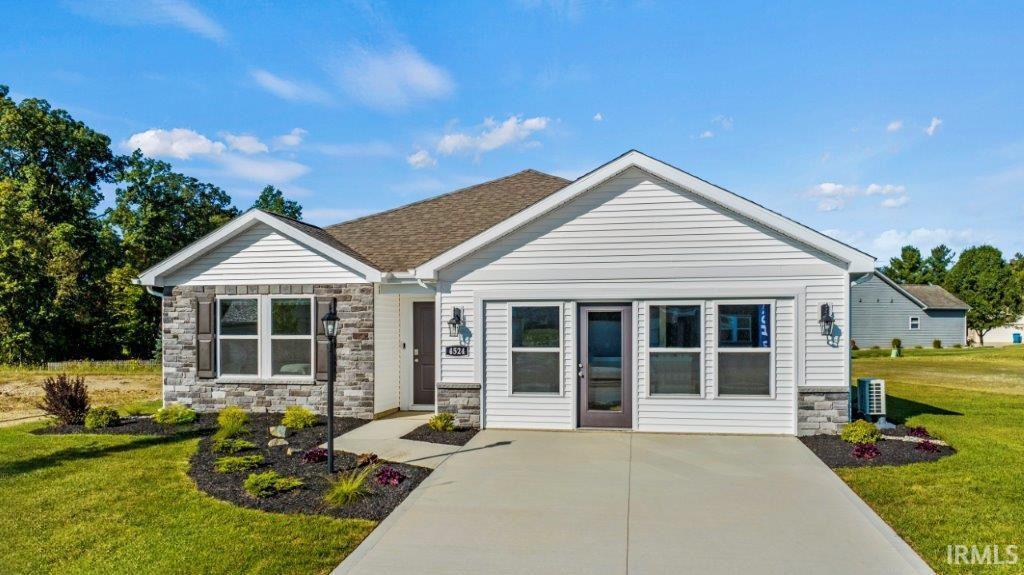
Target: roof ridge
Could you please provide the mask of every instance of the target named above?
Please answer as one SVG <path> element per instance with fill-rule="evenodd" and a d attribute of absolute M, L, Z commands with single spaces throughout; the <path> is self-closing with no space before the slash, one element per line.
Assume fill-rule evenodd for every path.
<path fill-rule="evenodd" d="M 570 180 L 536 170 L 531 168 L 528 168 L 511 174 L 479 183 L 467 186 L 441 194 L 398 206 L 382 211 L 377 212 L 349 220 L 332 224 L 322 229 L 329 231 L 334 228 L 376 217 L 393 212 L 450 196 L 486 185 L 492 184 L 520 175 L 528 173 L 533 173 L 553 178 L 557 178 L 563 180 L 568 184 Z"/>

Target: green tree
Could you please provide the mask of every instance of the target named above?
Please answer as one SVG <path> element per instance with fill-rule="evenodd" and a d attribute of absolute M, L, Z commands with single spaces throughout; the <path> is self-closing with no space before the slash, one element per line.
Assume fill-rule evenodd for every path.
<path fill-rule="evenodd" d="M 160 301 L 131 282 L 142 271 L 212 231 L 237 215 L 228 194 L 219 188 L 173 171 L 168 163 L 143 156 L 139 150 L 122 160 L 116 179 L 117 183 L 115 205 L 106 211 L 106 219 L 120 235 L 122 260 L 106 277 L 110 293 L 110 314 L 117 341 L 121 342 L 120 353 L 130 357 L 145 357 L 152 353 L 159 335 L 160 317 Z"/>
<path fill-rule="evenodd" d="M 943 243 L 931 249 L 929 257 L 924 260 L 924 272 L 925 280 L 929 283 L 940 286 L 944 284 L 947 273 L 954 257 L 954 252 Z"/>
<path fill-rule="evenodd" d="M 984 245 L 967 249 L 961 255 L 946 277 L 945 288 L 972 307 L 967 314 L 967 326 L 979 334 L 979 343 L 984 344 L 984 335 L 993 328 L 1009 324 L 1020 316 L 1022 309 L 1021 289 L 1013 271 L 1004 259 L 1000 250 L 992 246 Z"/>
<path fill-rule="evenodd" d="M 0 197 L 4 212 L 0 218 L 0 309 L 0 362 L 98 356 L 110 353 L 110 339 L 105 311 L 108 295 L 105 282 L 117 241 L 94 211 L 102 196 L 99 185 L 110 180 L 118 162 L 110 150 L 110 140 L 63 111 L 53 109 L 45 100 L 28 98 L 15 103 L 6 86 L 0 86 Z"/>
<path fill-rule="evenodd" d="M 302 216 L 302 207 L 297 201 L 285 199 L 282 191 L 268 184 L 261 192 L 258 198 L 252 207 L 256 208 L 269 212 L 274 213 L 297 220 L 301 220 Z"/>
<path fill-rule="evenodd" d="M 926 279 L 925 267 L 921 252 L 914 246 L 907 245 L 902 248 L 900 256 L 891 258 L 889 265 L 882 268 L 882 272 L 891 279 L 897 283 L 904 284 L 914 284 L 925 283 Z"/>

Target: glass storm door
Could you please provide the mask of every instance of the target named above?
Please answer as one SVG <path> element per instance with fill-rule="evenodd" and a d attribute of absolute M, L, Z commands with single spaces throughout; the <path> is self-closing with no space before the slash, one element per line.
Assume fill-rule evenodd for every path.
<path fill-rule="evenodd" d="M 631 370 L 631 307 L 618 305 L 580 306 L 579 321 L 579 365 L 580 391 L 578 395 L 579 425 L 583 427 L 600 427 L 631 428 L 631 402 L 632 379 Z"/>

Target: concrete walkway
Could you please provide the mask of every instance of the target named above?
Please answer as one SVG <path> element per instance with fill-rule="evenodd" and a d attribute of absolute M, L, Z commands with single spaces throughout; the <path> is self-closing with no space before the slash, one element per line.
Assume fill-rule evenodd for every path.
<path fill-rule="evenodd" d="M 435 468 L 450 455 L 458 451 L 461 447 L 400 439 L 404 435 L 427 422 L 434 413 L 428 412 L 401 412 L 392 416 L 370 422 L 335 438 L 335 450 L 357 453 L 373 452 L 385 460 L 431 468 Z"/>
<path fill-rule="evenodd" d="M 612 432 L 542 432 L 485 430 L 459 451 L 443 460 L 434 473 L 335 570 L 335 574 L 575 574 L 725 573 L 790 574 L 931 574 L 929 567 L 840 480 L 795 438 L 643 434 Z"/>

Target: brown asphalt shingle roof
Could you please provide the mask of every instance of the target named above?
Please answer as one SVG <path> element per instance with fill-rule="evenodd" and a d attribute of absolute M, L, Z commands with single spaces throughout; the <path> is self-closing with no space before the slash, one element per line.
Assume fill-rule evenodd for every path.
<path fill-rule="evenodd" d="M 267 214 L 291 226 L 316 239 L 319 240 L 368 265 L 373 266 L 371 262 L 350 247 L 341 242 L 322 228 L 317 226 L 289 218 L 276 213 L 264 211 Z"/>
<path fill-rule="evenodd" d="M 354 220 L 316 229 L 325 233 L 380 271 L 406 271 L 428 261 L 545 198 L 569 184 L 569 180 L 533 170 L 526 170 L 515 174 Z"/>
<path fill-rule="evenodd" d="M 960 300 L 940 286 L 932 285 L 910 284 L 902 284 L 901 287 L 924 304 L 930 309 L 966 310 L 970 308 L 966 303 Z"/>

